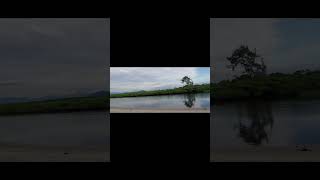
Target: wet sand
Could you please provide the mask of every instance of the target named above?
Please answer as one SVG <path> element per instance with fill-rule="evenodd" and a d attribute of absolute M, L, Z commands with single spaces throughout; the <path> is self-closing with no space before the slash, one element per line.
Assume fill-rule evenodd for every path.
<path fill-rule="evenodd" d="M 110 108 L 110 113 L 210 113 L 210 109 L 201 108 L 183 109 L 142 109 L 124 108 Z"/>
<path fill-rule="evenodd" d="M 215 149 L 211 150 L 210 157 L 211 162 L 320 162 L 320 145 L 312 146 L 308 147 L 308 151 L 302 151 L 301 148 L 296 148 L 295 146 L 289 147 L 290 146 L 284 147 L 267 147 L 256 149 L 241 148 L 227 149 Z"/>
<path fill-rule="evenodd" d="M 109 151 L 100 149 L 99 150 L 95 149 L 82 149 L 72 148 L 42 147 L 22 146 L 0 145 L 0 162 L 106 162 L 110 161 L 110 155 Z"/>

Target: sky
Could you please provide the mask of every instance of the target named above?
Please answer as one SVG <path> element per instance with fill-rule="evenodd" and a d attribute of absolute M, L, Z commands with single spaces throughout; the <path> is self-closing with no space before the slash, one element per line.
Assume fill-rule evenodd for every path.
<path fill-rule="evenodd" d="M 30 18 L 26 19 L 21 19 L 12 18 L 8 19 L 0 19 L 0 84 L 0 98 L 13 97 L 32 97 L 55 96 L 60 96 L 81 93 L 88 93 L 108 89 L 109 74 L 108 70 L 110 62 L 110 24 L 109 19 L 100 18 L 98 19 L 86 19 L 80 18 L 72 19 L 68 18 L 48 19 L 41 18 L 37 19 Z"/>
<path fill-rule="evenodd" d="M 252 18 L 248 19 L 238 18 L 210 18 L 210 60 L 212 72 L 211 75 L 211 81 L 216 82 L 227 79 L 232 79 L 238 72 L 232 73 L 232 70 L 226 68 L 227 62 L 226 57 L 231 56 L 233 50 L 237 48 L 241 45 L 247 45 L 252 49 L 256 48 L 258 54 L 262 55 L 267 66 L 267 72 L 270 73 L 276 72 L 291 73 L 297 70 L 305 69 L 316 70 L 320 70 L 320 19 L 256 19 Z"/>
<path fill-rule="evenodd" d="M 137 91 L 144 90 L 150 90 L 167 89 L 184 86 L 181 83 L 181 79 L 185 76 L 189 77 L 193 80 L 194 84 L 201 84 L 210 82 L 210 67 L 111 67 L 110 72 L 110 93 L 117 93 Z"/>

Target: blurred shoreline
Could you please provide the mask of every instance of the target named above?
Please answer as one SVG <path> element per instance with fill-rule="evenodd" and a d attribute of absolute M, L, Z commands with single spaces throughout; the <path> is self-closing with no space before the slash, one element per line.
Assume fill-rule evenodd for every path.
<path fill-rule="evenodd" d="M 210 161 L 213 162 L 320 162 L 320 145 L 313 145 L 308 147 L 304 151 L 303 148 L 295 146 L 283 146 L 275 147 L 277 146 L 269 147 L 245 148 L 212 148 L 210 154 Z"/>
<path fill-rule="evenodd" d="M 210 113 L 210 109 L 204 108 L 185 109 L 142 109 L 124 108 L 111 108 L 110 111 L 110 113 Z"/>
<path fill-rule="evenodd" d="M 106 162 L 110 161 L 110 154 L 108 148 L 90 149 L 84 149 L 73 147 L 46 147 L 42 146 L 22 145 L 17 146 L 17 145 L 11 146 L 13 145 L 5 145 L 1 144 L 0 147 L 0 162 Z"/>

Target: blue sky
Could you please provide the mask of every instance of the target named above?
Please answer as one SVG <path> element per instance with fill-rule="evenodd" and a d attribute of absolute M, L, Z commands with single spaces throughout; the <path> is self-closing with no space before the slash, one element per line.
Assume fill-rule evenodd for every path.
<path fill-rule="evenodd" d="M 182 76 L 189 76 L 193 80 L 195 84 L 201 84 L 210 82 L 210 67 L 111 67 L 110 72 L 110 89 L 111 93 L 117 93 L 134 91 L 145 90 L 152 90 L 173 88 L 182 86 L 181 81 Z"/>
<path fill-rule="evenodd" d="M 212 70 L 213 71 L 211 79 L 213 81 L 219 81 L 225 79 L 232 79 L 233 76 L 239 72 L 232 73 L 229 69 L 226 68 L 227 62 L 226 57 L 231 55 L 233 50 L 243 44 L 248 45 L 251 49 L 256 48 L 258 53 L 263 56 L 266 64 L 268 73 L 278 72 L 287 73 L 291 73 L 295 71 L 303 69 L 320 70 L 320 19 L 284 19 L 234 18 L 212 18 L 210 25 L 210 58 Z"/>

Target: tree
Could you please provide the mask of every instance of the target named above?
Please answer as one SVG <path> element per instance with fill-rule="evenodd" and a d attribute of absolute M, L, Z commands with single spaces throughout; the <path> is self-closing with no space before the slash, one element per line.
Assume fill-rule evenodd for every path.
<path fill-rule="evenodd" d="M 187 76 L 184 76 L 181 80 L 182 83 L 186 83 L 187 86 L 193 85 L 193 81 L 191 80 L 192 79 Z"/>
<path fill-rule="evenodd" d="M 265 75 L 266 73 L 266 66 L 262 57 L 256 53 L 256 49 L 253 50 L 255 51 L 251 51 L 248 47 L 248 46 L 241 45 L 238 49 L 234 50 L 231 57 L 227 57 L 227 59 L 230 63 L 230 65 L 227 65 L 227 68 L 231 68 L 233 72 L 237 66 L 241 66 L 244 70 L 242 73 L 251 77 L 253 77 L 257 75 Z M 260 59 L 260 63 L 257 62 L 258 59 Z"/>
<path fill-rule="evenodd" d="M 182 83 L 186 83 L 186 88 L 190 94 L 193 90 L 193 81 L 191 80 L 192 79 L 187 76 L 184 76 L 181 80 Z"/>

